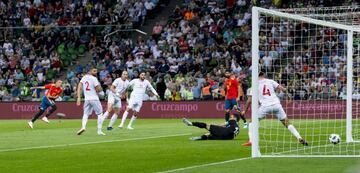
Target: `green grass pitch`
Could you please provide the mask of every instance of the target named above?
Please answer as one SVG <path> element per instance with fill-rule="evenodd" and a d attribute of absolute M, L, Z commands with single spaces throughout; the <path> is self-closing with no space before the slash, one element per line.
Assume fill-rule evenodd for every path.
<path fill-rule="evenodd" d="M 216 172 L 266 173 L 271 172 L 302 173 L 306 172 L 319 173 L 360 172 L 360 158 L 250 158 L 250 148 L 240 146 L 247 141 L 247 130 L 241 129 L 240 134 L 235 140 L 223 141 L 189 141 L 190 137 L 204 134 L 204 130 L 193 127 L 187 127 L 178 119 L 140 119 L 135 123 L 133 131 L 116 128 L 112 131 L 104 131 L 108 136 L 97 136 L 96 131 L 96 120 L 89 120 L 87 131 L 81 137 L 75 134 L 81 125 L 81 120 L 66 120 L 60 121 L 53 119 L 49 125 L 40 121 L 36 122 L 34 130 L 28 129 L 26 120 L 0 120 L 0 173 L 36 173 L 55 172 L 78 173 L 122 172 L 126 173 L 143 172 L 161 172 L 175 170 L 172 172 Z M 204 119 L 200 121 L 222 123 L 222 119 Z M 103 124 L 107 125 L 108 121 Z"/>

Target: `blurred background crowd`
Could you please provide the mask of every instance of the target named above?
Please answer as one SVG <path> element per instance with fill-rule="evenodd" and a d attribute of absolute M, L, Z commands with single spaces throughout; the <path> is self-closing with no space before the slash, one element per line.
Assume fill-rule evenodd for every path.
<path fill-rule="evenodd" d="M 226 70 L 231 70 L 241 83 L 243 95 L 250 86 L 251 74 L 251 7 L 255 5 L 267 8 L 302 8 L 347 5 L 355 5 L 347 1 L 305 0 L 280 1 L 274 0 L 185 0 L 175 8 L 170 16 L 163 16 L 155 24 L 148 36 L 132 36 L 126 33 L 120 33 L 107 37 L 111 33 L 119 29 L 129 29 L 140 28 L 145 25 L 148 18 L 153 18 L 163 9 L 160 4 L 167 3 L 161 0 L 126 0 L 110 1 L 88 0 L 65 0 L 61 1 L 41 0 L 20 0 L 16 1 L 6 0 L 0 2 L 0 72 L 0 101 L 38 100 L 42 92 L 38 90 L 31 91 L 29 87 L 47 84 L 59 78 L 64 80 L 64 91 L 60 101 L 74 101 L 77 83 L 92 65 L 99 69 L 98 77 L 105 92 L 109 93 L 109 87 L 123 70 L 127 70 L 131 79 L 137 77 L 140 70 L 147 70 L 146 76 L 156 89 L 162 100 L 206 100 L 223 99 L 225 93 L 223 86 L 225 81 L 224 74 Z M 326 29 L 311 31 L 307 25 L 295 24 L 280 24 L 261 28 L 260 37 L 260 68 L 289 88 L 291 95 L 296 99 L 344 98 L 346 81 L 346 60 L 344 49 L 345 33 Z M 287 35 L 291 38 L 302 38 L 303 32 L 316 32 L 318 37 L 314 40 L 282 39 L 281 34 Z M 293 46 L 300 42 L 316 42 L 315 47 L 301 47 Z M 300 32 L 282 32 L 285 28 L 299 28 Z M 150 93 L 144 100 L 155 100 Z M 356 86 L 360 81 L 354 81 Z M 279 69 L 280 64 L 283 68 Z"/>

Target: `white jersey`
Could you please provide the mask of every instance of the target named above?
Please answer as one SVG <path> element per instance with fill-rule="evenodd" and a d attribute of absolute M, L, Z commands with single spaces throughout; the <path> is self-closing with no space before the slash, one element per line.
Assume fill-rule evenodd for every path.
<path fill-rule="evenodd" d="M 141 81 L 140 79 L 133 79 L 128 85 L 133 87 L 133 91 L 132 91 L 130 99 L 131 98 L 137 98 L 142 100 L 144 96 L 143 96 L 146 92 L 147 89 L 150 89 L 154 94 L 158 95 L 156 91 L 152 86 L 148 80 Z"/>
<path fill-rule="evenodd" d="M 100 84 L 97 78 L 91 75 L 87 74 L 85 76 L 84 75 L 80 81 L 81 84 L 82 82 L 83 87 L 83 91 L 85 99 L 86 100 L 99 100 L 99 97 L 96 91 L 96 86 L 99 86 Z"/>
<path fill-rule="evenodd" d="M 127 89 L 129 85 L 129 81 L 127 80 L 123 81 L 121 78 L 118 78 L 111 84 L 116 87 L 115 88 L 116 92 L 117 92 L 121 95 L 126 92 Z"/>
<path fill-rule="evenodd" d="M 275 90 L 279 85 L 276 81 L 268 79 L 261 79 L 263 80 L 259 80 L 259 101 L 262 107 L 263 106 L 268 106 L 278 104 L 280 104 L 280 101 L 275 92 Z"/>

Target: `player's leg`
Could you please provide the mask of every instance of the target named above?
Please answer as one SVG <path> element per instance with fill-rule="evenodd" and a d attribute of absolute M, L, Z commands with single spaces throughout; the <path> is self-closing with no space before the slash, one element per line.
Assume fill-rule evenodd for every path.
<path fill-rule="evenodd" d="M 225 100 L 225 121 L 227 122 L 229 120 L 230 116 L 230 112 L 232 108 L 232 100 L 226 99 Z"/>
<path fill-rule="evenodd" d="M 192 122 L 189 120 L 185 118 L 182 119 L 182 120 L 184 124 L 188 125 L 189 126 L 194 126 L 200 128 L 209 129 L 210 127 L 211 126 L 207 124 L 202 122 Z"/>
<path fill-rule="evenodd" d="M 57 110 L 57 106 L 55 104 L 55 103 L 51 105 L 51 108 L 48 112 L 42 119 L 44 122 L 49 123 L 50 123 L 48 119 L 49 116 Z"/>
<path fill-rule="evenodd" d="M 81 129 L 76 133 L 79 135 L 80 135 L 84 132 L 85 132 L 88 119 L 89 115 L 91 115 L 91 114 L 93 110 L 93 109 L 90 104 L 89 101 L 86 100 L 84 103 L 83 112 L 84 112 L 83 114 L 82 121 L 82 125 Z"/>
<path fill-rule="evenodd" d="M 102 132 L 102 125 L 105 119 L 104 114 L 103 116 L 103 111 L 101 103 L 99 100 L 94 100 L 96 101 L 92 101 L 91 103 L 96 115 L 97 115 L 97 130 L 98 128 L 97 133 L 99 135 L 104 135 L 106 134 Z"/>
<path fill-rule="evenodd" d="M 304 140 L 301 136 L 297 130 L 294 126 L 295 125 L 290 124 L 289 120 L 286 115 L 286 114 L 281 105 L 276 105 L 274 108 L 274 113 L 277 117 L 282 123 L 297 139 L 300 143 L 306 146 L 308 145 L 307 141 Z"/>
<path fill-rule="evenodd" d="M 129 113 L 130 110 L 133 110 L 134 112 L 134 106 L 135 108 L 136 104 L 135 100 L 131 97 L 130 98 L 128 101 L 128 106 L 127 106 L 125 111 L 124 111 L 120 125 L 117 127 L 122 128 L 123 128 L 124 125 L 127 117 Z"/>
<path fill-rule="evenodd" d="M 119 114 L 120 114 L 121 102 L 121 101 L 122 100 L 119 99 L 115 100 L 113 105 L 114 111 L 114 113 L 111 118 L 109 124 L 107 128 L 107 130 L 111 130 L 113 129 L 112 127 L 117 119 Z"/>
<path fill-rule="evenodd" d="M 252 136 L 252 132 L 254 127 L 252 123 L 249 123 L 248 132 L 249 141 L 241 145 L 244 146 L 252 146 L 252 140 L 253 142 Z M 269 110 L 269 108 L 268 107 L 264 107 L 260 106 L 258 112 L 259 110 L 259 122 L 262 119 L 266 117 L 267 113 Z"/>
<path fill-rule="evenodd" d="M 39 107 L 39 111 L 35 114 L 31 120 L 31 121 L 28 122 L 28 126 L 32 129 L 33 128 L 33 124 L 45 111 L 49 106 L 49 103 L 47 102 L 47 98 L 44 96 Z"/>
<path fill-rule="evenodd" d="M 211 138 L 211 136 L 209 133 L 201 136 L 194 137 L 191 137 L 190 140 L 195 140 L 193 141 L 198 140 L 207 140 Z"/>
<path fill-rule="evenodd" d="M 135 128 L 131 127 L 134 125 L 133 124 L 137 118 L 138 113 L 136 109 L 134 109 L 133 112 L 133 114 L 127 127 L 127 129 L 133 130 Z"/>
<path fill-rule="evenodd" d="M 244 129 L 248 128 L 248 124 L 246 118 L 245 119 L 245 115 L 242 114 L 241 111 L 241 107 L 240 102 L 237 102 L 235 106 L 234 107 L 237 111 L 240 117 L 243 121 L 244 125 L 243 128 L 246 128 Z"/>
<path fill-rule="evenodd" d="M 112 127 L 117 119 L 119 114 L 120 114 L 120 108 L 115 108 L 114 106 L 114 113 L 111 118 L 107 128 L 107 130 L 112 130 L 113 128 Z"/>
<path fill-rule="evenodd" d="M 117 127 L 122 128 L 123 128 L 124 125 L 129 112 L 132 108 L 131 108 L 129 104 L 126 108 L 126 110 L 124 111 L 120 125 Z"/>
<path fill-rule="evenodd" d="M 112 110 L 113 106 L 115 102 L 114 96 L 113 96 L 110 92 L 108 96 L 107 109 L 104 113 L 104 115 L 105 119 L 106 119 Z"/>
<path fill-rule="evenodd" d="M 129 125 L 128 123 L 127 129 L 133 130 L 133 127 L 132 127 L 134 123 L 138 116 L 138 112 L 139 113 L 142 106 L 142 100 L 137 100 L 135 104 L 134 105 L 133 111 L 133 115 L 130 120 Z"/>

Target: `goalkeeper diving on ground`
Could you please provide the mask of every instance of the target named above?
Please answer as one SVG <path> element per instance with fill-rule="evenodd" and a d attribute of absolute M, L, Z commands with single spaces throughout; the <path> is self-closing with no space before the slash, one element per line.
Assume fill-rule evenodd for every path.
<path fill-rule="evenodd" d="M 231 114 L 229 118 L 229 120 L 226 125 L 220 125 L 208 124 L 201 122 L 192 122 L 185 118 L 183 118 L 183 121 L 186 125 L 190 126 L 194 126 L 208 130 L 210 132 L 198 137 L 193 137 L 189 139 L 194 140 L 230 140 L 235 138 L 239 133 L 238 118 L 239 120 L 240 116 L 236 114 Z"/>

